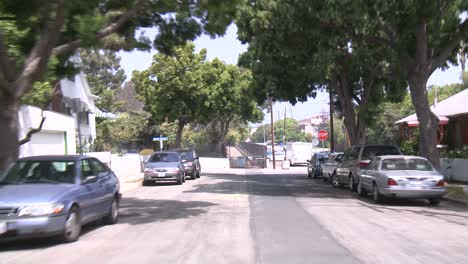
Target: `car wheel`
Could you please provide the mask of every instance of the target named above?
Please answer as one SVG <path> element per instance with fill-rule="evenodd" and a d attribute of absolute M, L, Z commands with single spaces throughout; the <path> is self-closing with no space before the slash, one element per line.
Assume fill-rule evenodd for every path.
<path fill-rule="evenodd" d="M 80 216 L 78 208 L 79 207 L 73 206 L 70 210 L 68 214 L 66 219 L 64 231 L 62 235 L 60 236 L 60 240 L 63 242 L 68 243 L 77 241 L 80 235 L 81 229 Z"/>
<path fill-rule="evenodd" d="M 117 223 L 118 218 L 119 214 L 119 203 L 117 197 L 114 197 L 110 208 L 109 211 L 108 215 L 105 216 L 103 220 L 104 220 L 104 224 L 108 225 L 112 225 L 116 223 Z"/>
<path fill-rule="evenodd" d="M 338 177 L 336 173 L 335 172 L 332 176 L 331 181 L 332 186 L 336 188 L 340 187 L 341 185 L 339 181 Z"/>
<path fill-rule="evenodd" d="M 383 197 L 380 193 L 378 189 L 378 187 L 374 182 L 373 189 L 373 199 L 375 203 L 381 203 L 383 201 Z"/>
<path fill-rule="evenodd" d="M 179 175 L 179 179 L 177 180 L 177 184 L 180 185 L 182 185 L 184 181 L 183 178 L 185 177 L 183 175 Z"/>
<path fill-rule="evenodd" d="M 307 171 L 308 169 L 308 176 L 306 177 L 311 178 L 312 176 L 312 175 L 308 167 Z"/>
<path fill-rule="evenodd" d="M 200 170 L 200 168 L 197 172 L 197 173 L 196 177 L 199 178 L 200 178 L 200 172 L 201 174 Z"/>
<path fill-rule="evenodd" d="M 350 191 L 353 192 L 357 189 L 354 188 L 356 188 L 355 181 L 354 183 L 354 178 L 351 174 L 348 179 L 348 186 Z"/>
<path fill-rule="evenodd" d="M 312 173 L 314 179 L 316 179 L 318 176 L 316 172 L 316 170 L 314 167 Z"/>
<path fill-rule="evenodd" d="M 142 186 L 149 186 L 149 182 L 147 180 L 143 180 L 142 182 Z"/>
<path fill-rule="evenodd" d="M 196 174 L 196 170 L 195 172 L 194 170 L 191 176 L 191 179 L 194 180 L 197 178 Z"/>
<path fill-rule="evenodd" d="M 357 185 L 357 193 L 360 195 L 358 196 L 365 197 L 367 196 L 367 190 L 365 190 L 365 187 L 364 189 L 360 180 L 359 183 Z"/>
<path fill-rule="evenodd" d="M 430 204 L 433 205 L 439 205 L 441 200 L 441 198 L 431 198 L 429 199 L 428 199 Z"/>

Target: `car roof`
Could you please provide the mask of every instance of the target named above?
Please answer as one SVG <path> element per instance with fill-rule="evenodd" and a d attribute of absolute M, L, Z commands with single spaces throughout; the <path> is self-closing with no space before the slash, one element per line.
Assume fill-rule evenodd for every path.
<path fill-rule="evenodd" d="M 427 160 L 426 158 L 418 156 L 406 155 L 385 155 L 381 156 L 377 156 L 380 157 L 382 159 L 393 159 L 397 158 L 412 159 L 416 159 Z"/>
<path fill-rule="evenodd" d="M 168 153 L 175 154 L 179 154 L 179 152 L 177 151 L 158 151 L 153 153 L 154 154 L 163 154 L 165 153 L 170 154 Z"/>
<path fill-rule="evenodd" d="M 360 144 L 356 145 L 351 146 L 353 147 L 398 147 L 395 145 L 379 144 Z"/>
<path fill-rule="evenodd" d="M 189 152 L 194 150 L 192 149 L 175 149 L 177 150 L 173 150 L 171 151 L 178 152 Z"/>
<path fill-rule="evenodd" d="M 24 157 L 17 160 L 27 160 L 44 161 L 53 160 L 70 161 L 74 161 L 83 159 L 88 158 L 95 158 L 93 157 L 82 155 L 42 155 L 38 156 L 34 156 Z"/>

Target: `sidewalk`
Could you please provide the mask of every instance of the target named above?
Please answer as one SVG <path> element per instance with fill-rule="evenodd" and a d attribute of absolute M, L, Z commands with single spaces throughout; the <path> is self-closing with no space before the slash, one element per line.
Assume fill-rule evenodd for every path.
<path fill-rule="evenodd" d="M 468 206 L 468 185 L 460 184 L 449 184 L 447 187 L 447 194 L 442 198 L 452 201 L 460 203 L 462 203 Z"/>

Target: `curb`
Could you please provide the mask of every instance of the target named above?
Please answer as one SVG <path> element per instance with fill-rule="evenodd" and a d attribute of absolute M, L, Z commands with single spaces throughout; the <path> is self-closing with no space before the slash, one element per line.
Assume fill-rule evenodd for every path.
<path fill-rule="evenodd" d="M 457 199 L 450 198 L 446 197 L 442 197 L 443 200 L 455 203 L 466 206 L 468 206 L 468 202 Z"/>

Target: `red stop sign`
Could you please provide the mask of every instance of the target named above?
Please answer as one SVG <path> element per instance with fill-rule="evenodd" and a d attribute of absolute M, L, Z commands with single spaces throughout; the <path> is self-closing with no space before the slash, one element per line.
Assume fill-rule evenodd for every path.
<path fill-rule="evenodd" d="M 318 133 L 318 139 L 324 141 L 322 140 L 326 140 L 328 137 L 328 132 L 325 130 L 319 130 Z"/>

